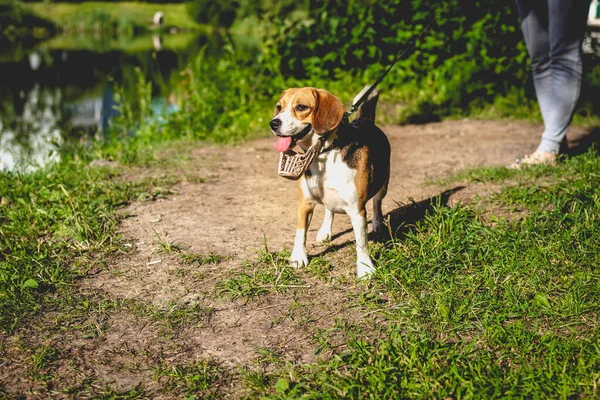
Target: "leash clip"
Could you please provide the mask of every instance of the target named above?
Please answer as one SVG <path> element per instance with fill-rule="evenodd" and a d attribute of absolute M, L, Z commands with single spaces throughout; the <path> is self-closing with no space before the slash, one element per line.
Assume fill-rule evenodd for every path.
<path fill-rule="evenodd" d="M 354 110 L 352 110 L 353 105 L 352 107 L 351 105 L 351 110 L 349 111 L 345 111 L 342 118 L 341 122 L 344 124 L 349 124 L 349 119 L 350 115 L 354 112 Z"/>

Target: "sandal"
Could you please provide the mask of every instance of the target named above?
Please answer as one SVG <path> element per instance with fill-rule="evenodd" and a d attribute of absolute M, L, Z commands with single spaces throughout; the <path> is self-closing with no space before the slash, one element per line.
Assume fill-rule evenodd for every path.
<path fill-rule="evenodd" d="M 537 150 L 530 155 L 527 155 L 522 158 L 517 158 L 515 162 L 508 167 L 510 169 L 519 169 L 524 166 L 535 165 L 556 165 L 556 161 L 557 155 L 551 152 L 541 151 Z"/>

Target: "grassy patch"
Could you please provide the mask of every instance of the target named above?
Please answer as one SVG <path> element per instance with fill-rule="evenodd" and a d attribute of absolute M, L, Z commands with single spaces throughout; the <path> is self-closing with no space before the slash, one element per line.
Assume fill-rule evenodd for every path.
<path fill-rule="evenodd" d="M 154 375 L 156 380 L 162 384 L 168 393 L 183 392 L 190 398 L 214 399 L 221 398 L 220 387 L 228 381 L 228 373 L 216 361 L 204 359 L 205 360 L 197 360 L 191 363 L 182 365 L 164 364 L 159 365 L 155 370 Z"/>
<path fill-rule="evenodd" d="M 161 321 L 163 325 L 162 333 L 169 334 L 173 334 L 187 327 L 193 326 L 197 327 L 208 322 L 210 317 L 213 312 L 213 308 L 207 308 L 203 307 L 199 304 L 183 305 L 175 304 L 171 304 L 164 310 L 151 310 L 150 315 L 150 319 L 156 321 Z"/>
<path fill-rule="evenodd" d="M 210 264 L 217 264 L 230 259 L 230 257 L 213 253 L 207 255 L 201 254 L 194 253 L 190 254 L 186 254 L 182 255 L 182 259 L 189 264 L 195 264 L 199 266 Z"/>
<path fill-rule="evenodd" d="M 318 256 L 310 259 L 309 263 L 306 267 L 306 272 L 322 281 L 327 282 L 331 280 L 330 272 L 332 271 L 333 267 L 330 261 L 326 260 L 324 256 Z"/>
<path fill-rule="evenodd" d="M 359 292 L 336 282 L 357 319 L 370 322 L 357 325 L 347 314 L 340 314 L 334 323 L 310 332 L 320 361 L 309 364 L 294 363 L 267 349 L 257 349 L 258 363 L 241 367 L 238 377 L 211 360 L 169 362 L 160 355 L 150 365 L 161 391 L 173 395 L 220 398 L 227 391 L 225 385 L 238 378 L 251 397 L 285 398 L 514 397 L 596 397 L 600 366 L 600 269 L 600 160 L 592 153 L 565 160 L 555 168 L 536 167 L 514 172 L 499 167 L 467 171 L 456 179 L 474 182 L 492 182 L 503 185 L 500 191 L 482 199 L 475 205 L 435 206 L 414 227 L 403 232 L 402 237 L 372 247 L 379 270 L 369 284 L 361 284 Z M 3 175 L 7 196 L 0 206 L 3 280 L 2 314 L 8 330 L 43 307 L 56 313 L 49 331 L 54 334 L 66 328 L 80 340 L 92 340 L 104 337 L 110 309 L 131 313 L 156 324 L 164 340 L 206 326 L 214 310 L 199 303 L 186 304 L 172 303 L 161 309 L 131 300 L 122 301 L 71 296 L 64 288 L 103 262 L 92 251 L 111 252 L 119 243 L 114 234 L 118 207 L 161 184 L 160 180 L 125 181 L 111 169 L 86 167 L 84 162 L 66 159 L 62 173 L 50 166 L 42 173 Z M 290 302 L 286 315 L 299 330 L 320 324 L 312 302 L 301 298 L 307 286 L 304 276 L 287 266 L 288 252 L 273 252 L 265 247 L 255 261 L 245 264 L 241 270 L 218 283 L 216 290 L 226 298 L 251 300 L 271 294 L 285 297 Z M 55 341 L 42 339 L 28 344 L 25 360 L 27 378 L 40 385 L 58 381 L 62 351 Z M 93 394 L 107 398 L 141 398 L 156 395 L 141 386 L 124 391 L 94 385 Z M 217 254 L 184 254 L 162 238 L 163 243 L 188 263 L 202 265 L 221 262 L 226 258 Z M 307 276 L 328 282 L 331 266 L 324 257 L 316 257 L 306 269 Z M 507 219 L 494 214 L 498 208 L 524 210 L 519 219 Z M 92 382 L 62 390 L 80 394 L 89 392 Z M 52 270 L 61 280 L 48 280 Z M 18 276 L 13 282 L 6 276 Z"/>
<path fill-rule="evenodd" d="M 83 160 L 66 157 L 62 162 L 31 173 L 9 172 L 0 174 L 0 192 L 3 200 L 0 209 L 0 329 L 8 331 L 40 309 L 44 294 L 52 293 L 68 285 L 77 277 L 83 276 L 91 269 L 102 266 L 102 255 L 117 250 L 119 242 L 115 232 L 120 218 L 115 212 L 130 200 L 138 197 L 142 193 L 152 192 L 157 180 L 130 182 L 123 180 L 114 169 L 88 166 Z"/>
<path fill-rule="evenodd" d="M 31 377 L 35 380 L 45 380 L 49 378 L 47 374 L 45 373 L 50 366 L 51 366 L 52 362 L 56 360 L 58 355 L 58 351 L 55 347 L 48 345 L 40 345 L 34 352 L 28 361 L 30 366 L 30 373 Z"/>
<path fill-rule="evenodd" d="M 171 337 L 175 336 L 184 329 L 193 327 L 197 328 L 207 324 L 215 310 L 211 307 L 206 307 L 198 303 L 182 304 L 175 302 L 170 302 L 164 307 L 156 307 L 140 301 L 134 300 L 121 300 L 116 302 L 120 308 L 129 312 L 140 318 L 146 319 L 151 322 L 156 322 L 159 326 L 159 333 L 164 336 Z"/>
<path fill-rule="evenodd" d="M 132 2 L 120 2 L 116 4 L 108 2 L 85 2 L 83 3 L 33 3 L 27 4 L 33 15 L 49 21 L 64 30 L 88 30 L 94 28 L 93 23 L 115 23 L 122 26 L 134 26 L 147 30 L 152 24 L 152 19 L 155 12 L 162 10 L 165 14 L 165 26 L 175 26 L 182 29 L 197 29 L 201 26 L 190 18 L 183 3 L 177 4 L 156 4 Z"/>
<path fill-rule="evenodd" d="M 273 385 L 274 381 L 273 382 L 274 377 L 270 374 L 267 373 L 260 368 L 241 367 L 240 370 L 241 377 L 245 387 L 249 393 L 249 398 L 258 398 L 267 391 Z"/>
<path fill-rule="evenodd" d="M 180 243 L 174 242 L 162 237 L 156 232 L 154 232 L 157 239 L 157 243 L 160 250 L 166 253 L 180 253 L 182 250 L 183 245 Z"/>
<path fill-rule="evenodd" d="M 249 300 L 272 293 L 283 293 L 293 289 L 308 287 L 304 281 L 299 277 L 289 265 L 289 252 L 269 252 L 268 247 L 260 253 L 258 260 L 253 263 L 248 263 L 244 265 L 244 271 L 229 278 L 223 280 L 217 283 L 217 290 L 218 294 L 227 296 L 232 299 L 242 298 Z"/>
<path fill-rule="evenodd" d="M 379 305 L 379 311 L 391 324 L 384 336 L 368 339 L 368 334 L 350 336 L 343 347 L 323 362 L 310 365 L 289 365 L 286 370 L 263 378 L 265 390 L 253 384 L 249 388 L 274 398 L 324 398 L 507 397 L 597 397 L 600 362 L 600 320 L 598 316 L 600 299 L 600 159 L 590 152 L 583 156 L 569 159 L 555 168 L 542 167 L 507 173 L 501 169 L 470 172 L 472 180 L 486 179 L 505 183 L 501 192 L 483 200 L 476 210 L 468 205 L 435 208 L 400 240 L 379 248 L 378 270 L 371 284 L 374 290 L 389 297 L 390 301 Z M 520 220 L 499 219 L 491 226 L 482 217 L 478 209 L 487 205 L 524 208 L 528 211 Z"/>

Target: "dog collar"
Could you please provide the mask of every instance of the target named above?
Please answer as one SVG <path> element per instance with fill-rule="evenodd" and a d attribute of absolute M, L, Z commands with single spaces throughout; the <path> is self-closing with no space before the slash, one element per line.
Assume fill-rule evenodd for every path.
<path fill-rule="evenodd" d="M 320 154 L 322 154 L 330 151 L 337 147 L 337 143 L 335 138 L 330 145 L 320 151 Z"/>

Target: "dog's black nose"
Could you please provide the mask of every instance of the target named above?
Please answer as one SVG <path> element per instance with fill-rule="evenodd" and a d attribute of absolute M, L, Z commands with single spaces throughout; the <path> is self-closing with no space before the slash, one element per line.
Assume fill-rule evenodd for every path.
<path fill-rule="evenodd" d="M 270 121 L 270 126 L 273 131 L 277 130 L 280 126 L 281 126 L 282 122 L 280 119 L 276 118 Z"/>

